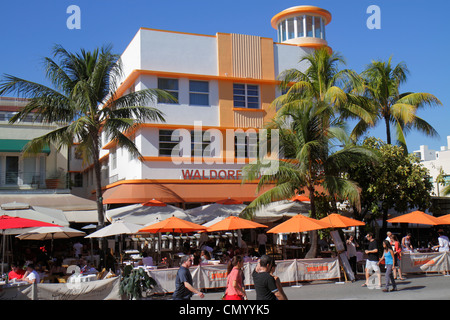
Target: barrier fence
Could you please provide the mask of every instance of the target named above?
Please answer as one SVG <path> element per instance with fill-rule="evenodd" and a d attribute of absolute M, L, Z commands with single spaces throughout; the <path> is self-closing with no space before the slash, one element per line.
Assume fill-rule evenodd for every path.
<path fill-rule="evenodd" d="M 65 283 L 55 284 L 51 283 L 25 284 L 13 286 L 0 286 L 0 300 L 121 300 L 119 293 L 120 276 L 108 279 L 77 283 Z M 275 274 L 279 277 L 282 283 L 293 283 L 307 281 L 341 279 L 339 258 L 335 258 L 307 259 L 281 260 L 276 262 L 277 266 Z M 421 273 L 450 271 L 450 252 L 438 252 L 436 253 L 406 253 L 402 255 L 401 262 L 402 273 Z M 199 265 L 190 268 L 195 288 L 202 289 L 226 288 L 226 265 Z M 160 269 L 148 270 L 149 274 L 165 292 L 172 293 L 175 289 L 175 281 L 178 268 L 170 268 L 168 269 Z M 248 287 L 253 285 L 252 273 L 256 266 L 257 262 L 245 262 L 244 267 L 244 285 Z"/>
<path fill-rule="evenodd" d="M 284 260 L 276 261 L 276 270 L 275 275 L 277 275 L 282 283 L 290 283 L 300 281 L 328 280 L 340 278 L 340 271 L 338 258 L 324 258 L 320 259 L 304 259 Z M 190 269 L 195 287 L 201 289 L 209 289 L 222 288 L 226 287 L 226 280 L 227 265 L 199 265 L 191 268 Z M 171 268 L 169 269 L 157 269 L 148 271 L 150 275 L 158 284 L 162 288 L 169 293 L 175 292 L 175 281 L 178 268 Z M 244 265 L 244 286 L 253 286 L 252 273 L 258 262 L 246 262 Z"/>

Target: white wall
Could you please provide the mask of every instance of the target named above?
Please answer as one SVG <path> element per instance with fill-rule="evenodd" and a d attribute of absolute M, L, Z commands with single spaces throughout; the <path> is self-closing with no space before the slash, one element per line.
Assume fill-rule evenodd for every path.
<path fill-rule="evenodd" d="M 217 75 L 218 68 L 217 65 L 217 48 L 216 37 L 176 33 L 171 32 L 140 29 L 141 45 L 141 69 L 148 70 L 153 70 L 182 73 L 188 73 L 208 75 Z"/>

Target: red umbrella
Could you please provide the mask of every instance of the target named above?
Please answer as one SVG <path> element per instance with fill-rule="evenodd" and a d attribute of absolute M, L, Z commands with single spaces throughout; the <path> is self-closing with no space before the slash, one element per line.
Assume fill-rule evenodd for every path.
<path fill-rule="evenodd" d="M 0 230 L 12 229 L 21 228 L 42 227 L 47 226 L 60 226 L 58 225 L 49 223 L 36 220 L 33 220 L 24 218 L 7 216 L 8 215 L 3 215 L 1 216 L 0 217 Z"/>
<path fill-rule="evenodd" d="M 1 215 L 0 218 L 0 231 L 1 229 L 3 234 L 2 265 L 2 273 L 3 275 L 4 263 L 3 265 L 4 260 L 5 246 L 5 230 L 9 229 L 26 228 L 39 227 L 52 226 L 54 227 L 59 225 L 49 223 L 40 221 L 17 217 L 13 217 L 5 215 Z"/>

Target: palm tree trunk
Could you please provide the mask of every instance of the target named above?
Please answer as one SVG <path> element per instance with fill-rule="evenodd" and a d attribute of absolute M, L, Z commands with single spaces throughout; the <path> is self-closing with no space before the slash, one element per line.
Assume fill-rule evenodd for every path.
<path fill-rule="evenodd" d="M 306 253 L 305 258 L 309 259 L 310 258 L 316 258 L 318 253 L 318 233 L 316 230 L 310 232 L 310 240 L 311 246 L 308 252 Z M 315 198 L 314 191 L 314 186 L 310 187 L 308 187 L 311 207 L 311 218 L 316 218 Z"/>
<path fill-rule="evenodd" d="M 387 116 L 384 117 L 385 121 L 386 127 L 387 144 L 391 144 L 391 139 L 390 124 L 389 117 Z"/>
<path fill-rule="evenodd" d="M 97 203 L 98 221 L 98 228 L 100 228 L 104 227 L 104 222 L 103 201 L 102 195 L 101 176 L 101 166 L 98 158 L 94 160 L 94 167 L 96 186 L 96 199 Z"/>

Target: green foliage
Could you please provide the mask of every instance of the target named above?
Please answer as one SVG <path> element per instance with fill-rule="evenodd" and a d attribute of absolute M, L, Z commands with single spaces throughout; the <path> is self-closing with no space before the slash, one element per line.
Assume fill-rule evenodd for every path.
<path fill-rule="evenodd" d="M 352 165 L 349 172 L 350 178 L 357 182 L 361 188 L 361 200 L 362 210 L 360 219 L 370 212 L 372 213 L 372 218 L 377 218 L 382 214 L 386 215 L 389 209 L 394 209 L 399 212 L 405 212 L 410 209 L 417 208 L 421 211 L 431 207 L 431 197 L 432 183 L 427 169 L 421 165 L 417 157 L 413 154 L 405 155 L 403 148 L 398 146 L 387 144 L 376 138 L 366 138 L 363 143 L 366 147 L 372 148 L 380 154 L 380 161 L 376 163 L 364 161 L 360 161 Z"/>
<path fill-rule="evenodd" d="M 151 277 L 148 274 L 145 270 L 141 268 L 135 269 L 134 270 L 132 266 L 128 265 L 124 268 L 120 284 L 120 294 L 126 294 L 129 299 L 138 299 L 142 298 L 142 294 L 146 291 L 154 288 L 157 284 L 155 280 Z"/>
<path fill-rule="evenodd" d="M 403 151 L 407 154 L 406 141 L 406 134 L 411 130 L 417 130 L 431 137 L 438 135 L 435 129 L 428 123 L 417 115 L 418 110 L 427 106 L 443 105 L 434 95 L 428 93 L 400 92 L 400 85 L 406 82 L 409 71 L 405 63 L 400 63 L 394 66 L 390 57 L 387 62 L 381 61 L 372 61 L 361 74 L 364 84 L 361 96 L 367 99 L 373 118 L 373 122 L 361 121 L 356 126 L 354 132 L 354 138 L 359 137 L 370 128 L 382 123 L 386 126 L 386 142 L 391 145 L 391 125 L 395 127 L 397 144 L 403 147 Z"/>

